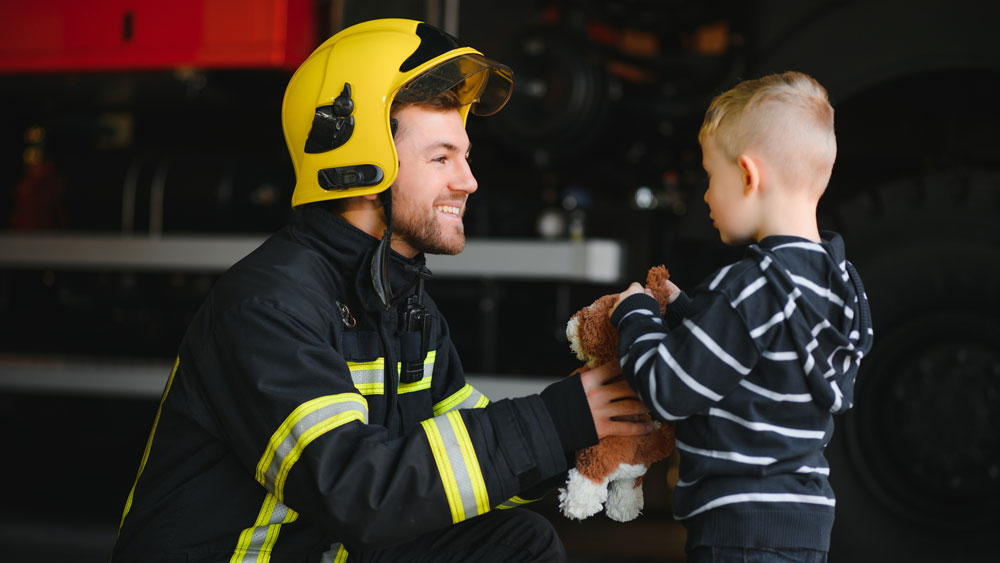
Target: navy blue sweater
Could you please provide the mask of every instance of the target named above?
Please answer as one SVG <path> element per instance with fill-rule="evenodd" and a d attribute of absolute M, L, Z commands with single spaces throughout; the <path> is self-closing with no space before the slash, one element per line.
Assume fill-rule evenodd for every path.
<path fill-rule="evenodd" d="M 673 499 L 674 514 L 688 529 L 688 547 L 702 545 L 828 549 L 836 502 L 828 478 L 830 470 L 823 453 L 833 434 L 833 415 L 851 408 L 855 376 L 862 357 L 871 347 L 872 333 L 869 309 L 860 278 L 845 257 L 842 239 L 835 233 L 823 232 L 821 244 L 796 237 L 772 236 L 750 246 L 744 258 L 715 272 L 688 297 L 686 293 L 667 309 L 665 323 L 653 298 L 643 293 L 629 297 L 615 310 L 612 321 L 619 331 L 619 354 L 624 374 L 657 419 L 675 422 L 681 470 Z"/>

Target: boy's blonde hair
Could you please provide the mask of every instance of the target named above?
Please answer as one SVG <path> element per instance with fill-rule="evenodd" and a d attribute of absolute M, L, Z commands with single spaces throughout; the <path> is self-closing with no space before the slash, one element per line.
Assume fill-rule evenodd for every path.
<path fill-rule="evenodd" d="M 834 111 L 829 102 L 827 91 L 814 78 L 799 72 L 790 71 L 743 82 L 713 99 L 706 113 L 698 138 L 703 147 L 711 138 L 726 157 L 734 161 L 742 154 L 752 151 L 767 160 L 787 183 L 826 186 L 831 174 L 837 151 L 834 129 Z"/>

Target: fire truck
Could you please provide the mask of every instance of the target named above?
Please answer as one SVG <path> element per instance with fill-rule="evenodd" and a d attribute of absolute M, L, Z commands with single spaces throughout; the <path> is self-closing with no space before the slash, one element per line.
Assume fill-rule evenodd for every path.
<path fill-rule="evenodd" d="M 407 17 L 432 22 L 514 69 L 516 86 L 508 107 L 492 118 L 469 120 L 479 187 L 465 218 L 471 243 L 462 262 L 433 262 L 429 289 L 450 321 L 468 372 L 527 381 L 558 377 L 577 367 L 564 339 L 565 322 L 576 309 L 643 277 L 648 266 L 665 263 L 678 285 L 690 288 L 741 251 L 721 244 L 707 217 L 697 132 L 709 100 L 740 80 L 792 69 L 812 75 L 828 89 L 836 114 L 838 160 L 820 210 L 820 226 L 843 233 L 850 258 L 866 283 L 875 326 L 875 345 L 858 374 L 855 409 L 840 418 L 827 452 L 838 503 L 830 561 L 974 561 L 987 556 L 987 537 L 1000 523 L 1000 175 L 1000 45 L 995 28 L 1000 7 L 972 0 L 783 1 L 779 0 L 509 0 L 501 3 L 452 0 L 178 0 L 168 3 L 139 0 L 10 0 L 0 6 L 0 343 L 0 423 L 7 431 L 6 500 L 0 503 L 0 545 L 31 560 L 105 559 L 155 411 L 156 399 L 187 322 L 218 274 L 286 220 L 293 179 L 280 127 L 281 96 L 292 71 L 321 40 L 347 25 L 377 17 Z M 681 560 L 682 552 L 654 547 L 664 539 L 653 531 L 624 547 L 608 540 L 608 552 Z M 673 531 L 668 503 L 650 500 L 643 519 Z"/>

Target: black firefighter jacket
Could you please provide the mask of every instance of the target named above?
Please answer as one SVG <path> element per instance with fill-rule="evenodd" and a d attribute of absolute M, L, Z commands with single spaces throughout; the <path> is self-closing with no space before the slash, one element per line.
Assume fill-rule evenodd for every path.
<path fill-rule="evenodd" d="M 554 482 L 567 469 L 567 453 L 597 442 L 585 400 L 579 378 L 561 380 L 538 395 L 492 403 L 467 383 L 445 321 L 427 294 L 421 297 L 431 316 L 426 354 L 418 332 L 400 331 L 400 311 L 384 312 L 370 280 L 369 262 L 378 241 L 324 210 L 308 207 L 295 211 L 291 223 L 222 275 L 190 324 L 165 389 L 133 490 L 127 499 L 113 561 L 307 561 L 344 560 L 346 551 L 369 549 L 407 540 L 493 510 L 524 503 L 534 487 Z M 390 267 L 393 290 L 406 293 L 424 259 L 407 260 L 393 253 Z M 399 384 L 399 364 L 423 370 L 418 381 Z"/>

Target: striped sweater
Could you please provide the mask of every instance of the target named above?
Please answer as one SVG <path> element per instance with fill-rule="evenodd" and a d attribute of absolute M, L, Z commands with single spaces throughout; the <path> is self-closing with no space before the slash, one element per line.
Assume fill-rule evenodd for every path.
<path fill-rule="evenodd" d="M 770 236 L 749 247 L 744 258 L 715 272 L 688 297 L 685 293 L 660 318 L 654 298 L 640 293 L 623 301 L 611 317 L 619 332 L 619 352 L 623 373 L 657 419 L 675 423 L 681 473 L 673 497 L 673 514 L 687 526 L 689 547 L 700 545 L 828 549 L 836 501 L 828 479 L 829 468 L 823 453 L 834 431 L 833 416 L 852 407 L 854 381 L 860 361 L 873 342 L 870 315 L 861 280 L 845 257 L 842 239 L 835 233 L 823 232 L 820 244 L 789 236 Z"/>

